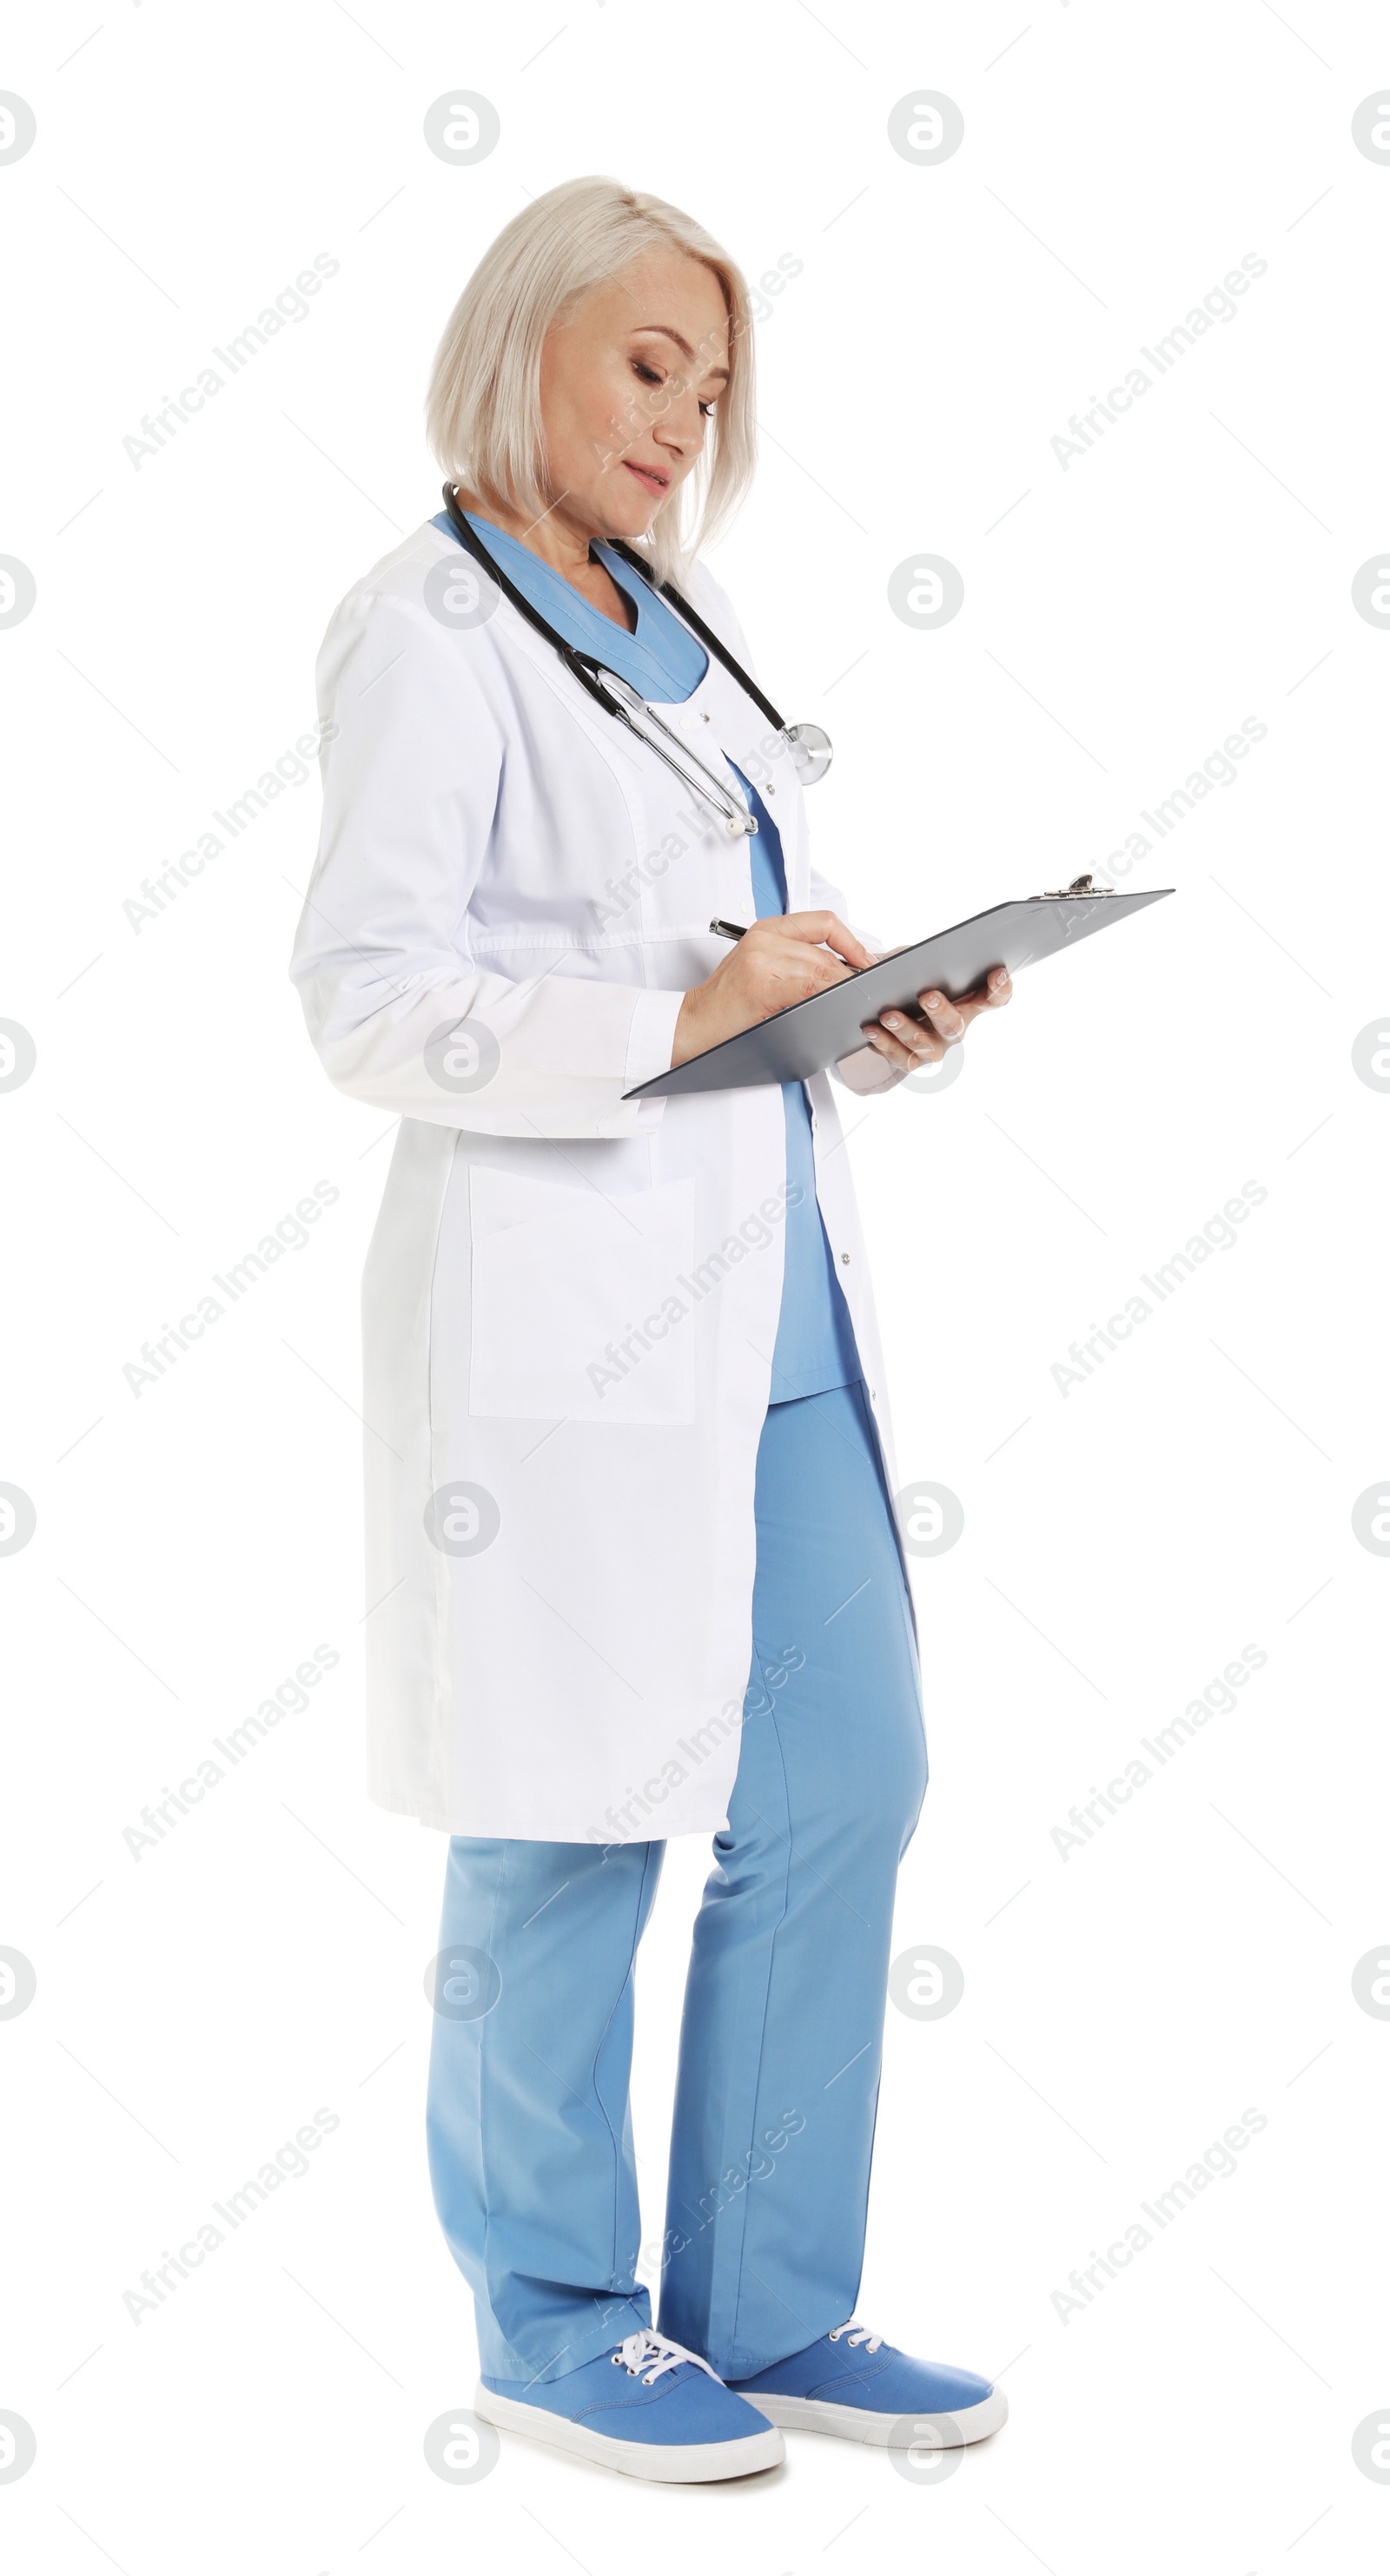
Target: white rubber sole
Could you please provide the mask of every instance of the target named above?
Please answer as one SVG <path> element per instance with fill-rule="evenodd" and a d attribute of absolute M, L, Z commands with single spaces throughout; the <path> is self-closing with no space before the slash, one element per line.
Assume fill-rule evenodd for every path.
<path fill-rule="evenodd" d="M 974 2406 L 955 2413 L 928 2414 L 912 2417 L 874 2412 L 825 2400 L 766 2394 L 750 2395 L 748 2400 L 777 2427 L 818 2432 L 863 2443 L 887 2447 L 896 2430 L 908 2423 L 933 2430 L 943 2448 L 963 2447 L 990 2436 L 1002 2426 L 1008 2417 L 1008 2401 L 1002 2390 L 996 2388 Z"/>
<path fill-rule="evenodd" d="M 479 2384 L 474 2399 L 474 2414 L 503 2431 L 513 2432 L 625 2475 L 659 2483 L 703 2483 L 740 2477 L 778 2466 L 785 2461 L 785 2446 L 777 2429 L 719 2443 L 662 2446 L 627 2442 L 595 2431 L 528 2402 L 507 2398 Z"/>

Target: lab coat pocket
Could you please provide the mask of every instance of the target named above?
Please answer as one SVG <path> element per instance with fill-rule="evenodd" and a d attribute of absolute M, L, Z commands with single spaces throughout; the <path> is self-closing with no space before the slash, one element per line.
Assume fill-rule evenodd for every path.
<path fill-rule="evenodd" d="M 477 1164 L 470 1171 L 472 1321 L 468 1410 L 475 1416 L 677 1426 L 694 1419 L 694 1321 L 690 1291 L 681 1284 L 694 1258 L 694 1183 L 686 1179 L 619 1195 L 580 1183 L 570 1188 Z"/>

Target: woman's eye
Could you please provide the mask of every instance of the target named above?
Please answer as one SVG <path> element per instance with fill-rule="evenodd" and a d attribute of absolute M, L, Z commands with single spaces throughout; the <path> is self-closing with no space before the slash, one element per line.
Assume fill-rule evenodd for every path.
<path fill-rule="evenodd" d="M 631 363 L 633 370 L 644 383 L 658 387 L 667 381 L 658 370 L 639 359 L 633 359 Z M 703 417 L 709 419 L 714 417 L 716 405 L 714 400 L 699 402 L 698 407 Z M 675 388 L 677 392 L 687 389 L 678 379 Z"/>

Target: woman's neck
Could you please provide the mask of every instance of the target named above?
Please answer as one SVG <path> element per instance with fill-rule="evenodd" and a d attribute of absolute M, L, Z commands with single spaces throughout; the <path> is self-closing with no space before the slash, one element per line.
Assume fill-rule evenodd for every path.
<path fill-rule="evenodd" d="M 562 577 L 582 588 L 582 577 L 591 567 L 590 546 L 601 539 L 601 531 L 584 529 L 564 517 L 558 504 L 538 517 L 527 516 L 505 503 L 477 499 L 459 492 L 461 508 L 480 517 L 524 545 Z"/>
<path fill-rule="evenodd" d="M 563 517 L 558 505 L 538 518 L 528 518 L 508 505 L 477 499 L 460 491 L 457 496 L 462 509 L 488 522 L 523 545 L 615 623 L 635 632 L 636 614 L 632 602 L 599 560 L 590 558 L 590 545 L 602 541 L 600 532 L 583 530 Z"/>

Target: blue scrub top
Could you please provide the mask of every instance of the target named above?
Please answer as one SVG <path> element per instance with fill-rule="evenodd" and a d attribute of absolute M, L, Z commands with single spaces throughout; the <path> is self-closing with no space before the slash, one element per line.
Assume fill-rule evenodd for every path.
<path fill-rule="evenodd" d="M 772 1363 L 770 1403 L 787 1402 L 857 1382 L 864 1375 L 817 1200 L 810 1110 L 803 1084 L 783 1084 L 788 1198 L 783 1293 Z M 637 609 L 636 633 L 620 627 L 524 544 L 470 512 L 469 521 L 515 585 L 571 647 L 592 653 L 656 704 L 674 704 L 690 697 L 706 672 L 708 658 L 703 646 L 647 581 L 608 545 L 598 541 L 592 550 Z M 732 763 L 758 827 L 750 842 L 754 907 L 758 918 L 787 911 L 787 892 L 781 839 L 760 795 Z M 458 541 L 447 511 L 431 523 Z"/>

